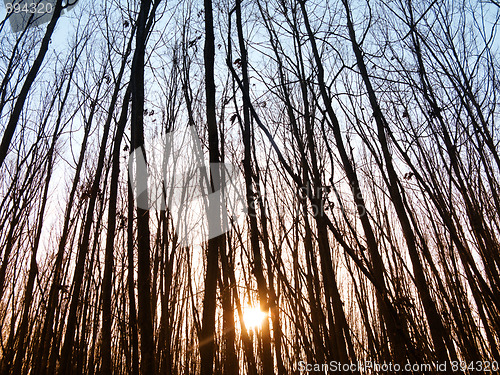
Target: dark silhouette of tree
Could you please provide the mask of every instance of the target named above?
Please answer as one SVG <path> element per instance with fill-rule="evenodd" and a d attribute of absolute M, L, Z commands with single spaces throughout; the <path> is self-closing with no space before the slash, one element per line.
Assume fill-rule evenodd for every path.
<path fill-rule="evenodd" d="M 6 127 L 5 128 L 0 145 L 0 167 L 1 167 L 7 155 L 9 147 L 13 137 L 20 117 L 29 92 L 42 64 L 49 47 L 49 43 L 63 8 L 62 0 L 57 0 L 54 6 L 53 14 L 51 20 L 48 25 L 37 56 L 26 77 L 13 109 Z"/>
<path fill-rule="evenodd" d="M 156 370 L 152 315 L 150 248 L 149 210 L 143 207 L 148 207 L 148 200 L 147 181 L 145 181 L 146 192 L 137 192 L 138 201 L 136 209 L 137 217 L 138 280 L 138 324 L 140 332 L 141 363 L 140 370 L 142 374 L 154 374 Z M 132 150 L 139 150 L 145 157 L 144 134 L 144 74 L 147 31 L 146 25 L 149 17 L 154 17 L 154 14 L 149 15 L 152 1 L 142 1 L 137 20 L 136 43 L 131 70 L 131 78 L 132 104 L 131 113 L 132 133 L 131 142 Z"/>
<path fill-rule="evenodd" d="M 220 199 L 211 199 L 208 203 L 208 210 L 210 214 L 209 225 L 209 238 L 206 254 L 205 288 L 203 300 L 203 314 L 199 339 L 201 362 L 201 373 L 209 375 L 213 373 L 215 344 L 215 333 L 216 305 L 217 279 L 219 272 L 219 257 L 223 236 L 215 235 L 221 226 L 221 218 L 220 214 L 221 204 Z M 208 131 L 209 158 L 210 164 L 210 186 L 207 186 L 209 192 L 217 192 L 220 188 L 220 170 L 218 166 L 220 162 L 219 139 L 216 117 L 216 89 L 214 75 L 214 63 L 215 53 L 214 30 L 212 0 L 204 0 L 205 39 L 204 50 L 205 89 L 206 107 L 206 119 Z"/>

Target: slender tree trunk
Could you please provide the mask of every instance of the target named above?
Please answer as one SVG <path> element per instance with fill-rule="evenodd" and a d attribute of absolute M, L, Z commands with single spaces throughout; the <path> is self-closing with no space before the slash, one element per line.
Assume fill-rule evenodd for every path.
<path fill-rule="evenodd" d="M 112 277 L 114 269 L 114 248 L 115 240 L 118 182 L 120 171 L 120 157 L 121 145 L 127 120 L 127 116 L 131 92 L 131 87 L 129 83 L 123 99 L 122 109 L 114 139 L 112 162 L 112 169 L 109 198 L 105 255 L 105 265 L 102 286 L 102 322 L 101 369 L 100 373 L 104 375 L 111 375 L 112 371 L 111 354 L 111 339 L 112 317 L 111 311 Z M 122 77 L 125 70 L 127 57 L 130 53 L 133 36 L 133 32 L 117 79 L 115 91 L 113 99 L 116 101 Z M 110 108 L 108 120 L 111 123 L 112 117 L 113 109 Z"/>
<path fill-rule="evenodd" d="M 264 276 L 259 239 L 260 234 L 258 226 L 256 209 L 257 205 L 256 193 L 253 188 L 254 184 L 254 173 L 252 167 L 252 136 L 249 103 L 244 99 L 243 102 L 243 133 L 244 155 L 243 166 L 244 168 L 248 217 L 250 224 L 250 239 L 253 258 L 253 264 L 259 295 L 260 309 L 267 315 L 262 324 L 262 356 L 263 374 L 274 374 L 273 365 L 273 360 L 271 352 L 271 341 L 269 325 L 269 309 L 267 283 Z M 243 95 L 245 99 L 249 94 L 248 59 L 243 33 L 241 6 L 241 0 L 236 0 L 236 24 L 238 35 L 242 73 Z"/>
<path fill-rule="evenodd" d="M 215 329 L 216 299 L 217 279 L 219 272 L 219 264 L 218 264 L 220 244 L 224 236 L 213 237 L 213 234 L 219 232 L 221 224 L 220 207 L 221 202 L 217 199 L 211 199 L 208 208 L 210 214 L 208 222 L 210 239 L 208 240 L 206 273 L 205 278 L 205 290 L 203 302 L 203 310 L 202 325 L 199 340 L 201 360 L 201 374 L 208 375 L 213 374 L 214 360 L 214 349 Z M 209 155 L 210 167 L 210 182 L 209 193 L 219 191 L 220 173 L 218 166 L 220 162 L 219 143 L 216 116 L 216 92 L 214 76 L 214 62 L 215 54 L 212 0 L 204 0 L 205 16 L 205 42 L 204 51 L 205 73 L 206 113 L 208 131 Z"/>
<path fill-rule="evenodd" d="M 127 287 L 129 306 L 129 321 L 131 346 L 132 366 L 129 370 L 132 375 L 139 375 L 139 343 L 138 332 L 137 313 L 135 291 L 135 284 L 134 245 L 134 193 L 132 190 L 130 180 L 127 189 L 128 203 L 127 238 L 127 269 L 128 273 L 127 278 Z"/>
<path fill-rule="evenodd" d="M 90 245 L 91 233 L 100 184 L 103 170 L 110 125 L 110 121 L 105 125 L 101 142 L 98 160 L 90 192 L 90 196 L 85 215 L 83 233 L 80 244 L 78 247 L 78 254 L 75 269 L 70 307 L 66 325 L 65 336 L 61 354 L 61 362 L 58 373 L 62 375 L 71 373 L 73 364 L 72 361 L 73 348 L 78 319 L 78 310 L 81 303 L 80 296 L 85 274 L 85 264 Z M 111 112 L 114 107 L 115 103 L 111 102 Z M 94 107 L 97 105 L 94 101 L 90 106 Z"/>
<path fill-rule="evenodd" d="M 37 56 L 28 74 L 17 99 L 15 105 L 4 132 L 0 146 L 0 167 L 1 167 L 5 159 L 22 111 L 32 85 L 38 73 L 49 47 L 49 44 L 57 22 L 62 12 L 62 0 L 57 0 L 54 6 L 54 11 L 51 20 L 48 25 Z"/>
<path fill-rule="evenodd" d="M 220 278 L 220 287 L 222 296 L 223 312 L 223 325 L 224 329 L 223 334 L 224 345 L 222 350 L 223 354 L 223 371 L 224 375 L 238 375 L 238 361 L 235 349 L 235 332 L 234 311 L 232 298 L 232 290 L 227 268 L 223 263 L 222 270 L 222 274 Z M 225 245 L 221 252 L 226 252 Z"/>
<path fill-rule="evenodd" d="M 141 339 L 141 375 L 152 375 L 156 373 L 154 335 L 153 330 L 151 284 L 149 213 L 148 204 L 148 180 L 142 182 L 146 190 L 137 193 L 137 235 L 138 257 L 138 296 L 139 310 L 138 322 Z M 147 34 L 146 25 L 151 4 L 151 0 L 141 1 L 137 23 L 136 44 L 131 73 L 132 107 L 131 121 L 132 125 L 132 149 L 141 153 L 146 161 L 144 146 L 144 78 L 146 38 Z M 137 159 L 137 169 L 141 168 Z M 143 175 L 147 171 L 141 171 Z"/>
<path fill-rule="evenodd" d="M 114 266 L 114 244 L 116 225 L 116 217 L 118 181 L 120 170 L 120 148 L 125 128 L 131 91 L 129 85 L 125 94 L 118 126 L 115 136 L 113 149 L 112 172 L 110 185 L 107 232 L 105 256 L 105 265 L 102 286 L 102 319 L 101 370 L 100 372 L 107 375 L 112 373 L 111 354 L 111 333 L 112 319 L 111 309 L 112 277 Z"/>

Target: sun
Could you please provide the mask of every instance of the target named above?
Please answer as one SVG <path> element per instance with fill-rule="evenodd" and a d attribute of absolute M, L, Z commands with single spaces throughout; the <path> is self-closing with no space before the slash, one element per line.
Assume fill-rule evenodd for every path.
<path fill-rule="evenodd" d="M 253 329 L 260 328 L 262 324 L 262 323 L 267 316 L 268 315 L 264 312 L 259 309 L 261 308 L 248 306 L 244 309 L 243 318 L 245 325 L 248 329 Z"/>

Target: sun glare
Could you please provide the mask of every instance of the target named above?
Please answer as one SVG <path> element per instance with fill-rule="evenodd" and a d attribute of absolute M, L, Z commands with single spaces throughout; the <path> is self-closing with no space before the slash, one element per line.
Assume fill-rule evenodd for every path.
<path fill-rule="evenodd" d="M 247 329 L 253 329 L 260 328 L 264 319 L 268 316 L 266 313 L 260 310 L 260 308 L 256 307 L 247 307 L 244 311 L 243 316 L 244 322 Z"/>

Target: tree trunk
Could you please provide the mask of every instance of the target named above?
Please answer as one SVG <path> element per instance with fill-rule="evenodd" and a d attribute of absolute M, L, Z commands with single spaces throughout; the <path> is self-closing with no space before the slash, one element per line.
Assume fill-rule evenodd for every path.
<path fill-rule="evenodd" d="M 147 180 L 142 182 L 146 190 L 136 193 L 137 203 L 137 235 L 138 257 L 138 299 L 139 307 L 138 324 L 140 331 L 141 363 L 140 370 L 143 375 L 152 375 L 156 374 L 155 349 L 153 333 L 151 283 L 150 250 L 150 237 Z M 146 25 L 151 4 L 151 0 L 141 1 L 137 23 L 136 44 L 131 73 L 132 107 L 131 121 L 132 127 L 132 150 L 142 154 L 145 161 L 144 136 L 144 78 L 146 38 L 147 34 Z M 142 168 L 137 159 L 137 169 Z M 141 172 L 145 174 L 146 170 Z"/>
<path fill-rule="evenodd" d="M 29 93 L 31 87 L 38 73 L 48 49 L 54 29 L 62 11 L 62 0 L 57 0 L 54 6 L 54 11 L 51 20 L 48 25 L 37 56 L 28 74 L 18 97 L 15 105 L 4 132 L 0 146 L 0 167 L 1 167 L 7 155 L 9 147 L 15 132 L 23 108 Z"/>
<path fill-rule="evenodd" d="M 215 329 L 216 299 L 217 279 L 219 272 L 219 266 L 218 262 L 220 245 L 223 240 L 223 236 L 213 237 L 214 233 L 220 232 L 221 221 L 220 212 L 220 206 L 221 202 L 217 199 L 211 199 L 208 208 L 210 214 L 208 222 L 209 228 L 209 238 L 206 258 L 207 262 L 205 278 L 205 290 L 203 302 L 203 309 L 202 326 L 199 341 L 201 360 L 201 374 L 208 375 L 213 374 Z M 204 51 L 205 73 L 206 115 L 208 130 L 209 156 L 210 166 L 210 182 L 209 193 L 217 192 L 220 187 L 220 171 L 218 167 L 220 161 L 218 131 L 216 120 L 216 92 L 214 76 L 214 60 L 215 56 L 214 33 L 212 0 L 204 0 L 205 18 L 205 42 Z"/>

